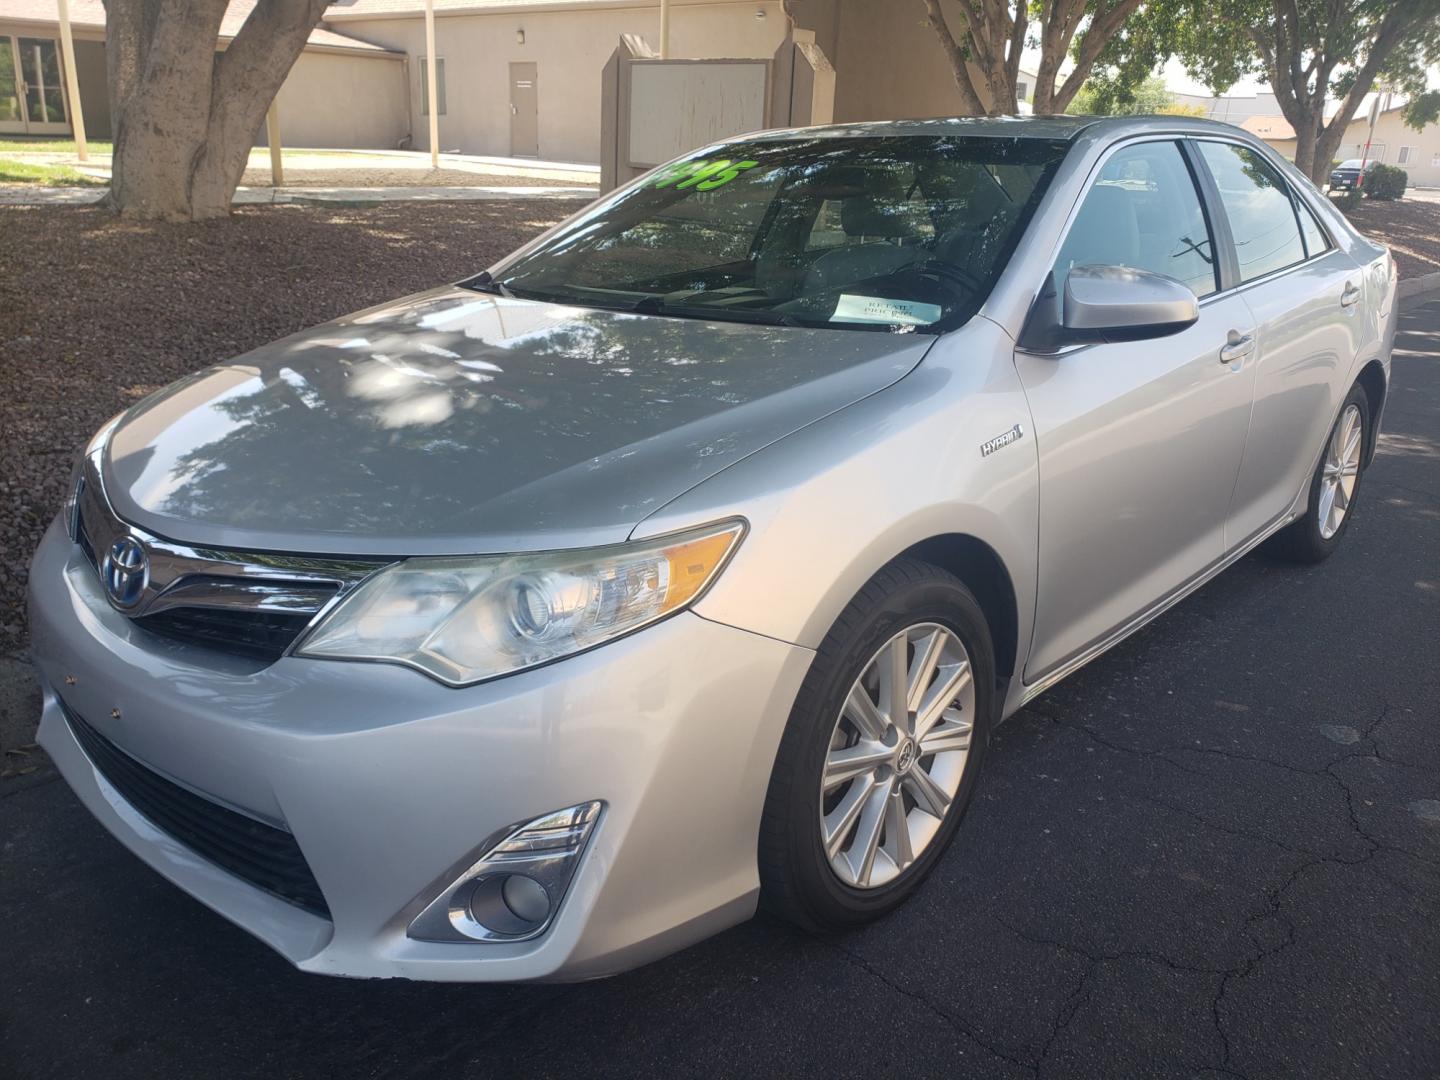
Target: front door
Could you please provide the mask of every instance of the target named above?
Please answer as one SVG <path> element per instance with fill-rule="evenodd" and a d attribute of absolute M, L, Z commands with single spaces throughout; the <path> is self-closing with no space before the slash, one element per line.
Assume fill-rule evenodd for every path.
<path fill-rule="evenodd" d="M 518 157 L 538 157 L 538 114 L 537 65 L 533 62 L 514 62 L 509 65 L 512 118 L 511 116 L 511 155 Z"/>
<path fill-rule="evenodd" d="M 1074 218 L 1053 269 L 1059 287 L 1073 265 L 1123 265 L 1169 275 L 1190 287 L 1201 299 L 1199 321 L 1180 333 L 1151 340 L 1101 343 L 1052 354 L 1016 353 L 1016 365 L 1029 402 L 1039 457 L 1039 515 L 1038 592 L 1034 638 L 1024 681 L 1034 683 L 1085 654 L 1219 560 L 1225 551 L 1224 523 L 1244 449 L 1252 397 L 1247 351 L 1253 342 L 1254 320 L 1242 296 L 1217 294 L 1216 249 L 1190 169 L 1176 142 L 1152 141 L 1122 146 L 1102 163 Z"/>
<path fill-rule="evenodd" d="M 54 39 L 0 37 L 0 132 L 39 134 L 67 134 L 70 129 L 58 47 Z"/>

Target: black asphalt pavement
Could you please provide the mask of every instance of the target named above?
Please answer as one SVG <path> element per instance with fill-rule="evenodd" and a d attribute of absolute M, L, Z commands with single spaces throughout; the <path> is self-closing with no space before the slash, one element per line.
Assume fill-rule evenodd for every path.
<path fill-rule="evenodd" d="M 1180 1076 L 1435 1078 L 1440 1075 L 1440 303 L 1404 314 L 1381 452 L 1363 482 L 1360 509 L 1341 551 L 1323 566 L 1301 570 L 1254 555 L 1017 716 L 999 732 L 973 809 L 952 849 L 916 899 L 882 923 L 839 939 L 809 938 L 763 917 L 648 968 L 589 985 L 498 987 L 343 981 L 305 975 L 159 878 L 116 844 L 58 781 L 23 784 L 0 802 L 0 1077 L 427 1077 L 509 1075 Z"/>

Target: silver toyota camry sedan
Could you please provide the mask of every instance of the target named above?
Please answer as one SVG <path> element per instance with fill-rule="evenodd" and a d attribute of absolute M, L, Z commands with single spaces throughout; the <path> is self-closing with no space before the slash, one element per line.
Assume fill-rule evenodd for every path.
<path fill-rule="evenodd" d="M 1230 125 L 1163 118 L 924 121 L 777 131 L 710 146 L 637 179 L 476 276 L 310 329 L 180 381 L 112 419 L 81 454 L 70 499 L 34 557 L 29 608 L 45 699 L 40 739 L 86 807 L 144 862 L 309 972 L 449 980 L 578 979 L 625 970 L 748 918 L 761 902 L 807 929 L 838 930 L 887 914 L 918 888 L 961 824 L 995 724 L 1263 543 L 1301 562 L 1324 560 L 1346 535 L 1385 401 L 1395 320 L 1395 264 L 1271 150 Z"/>

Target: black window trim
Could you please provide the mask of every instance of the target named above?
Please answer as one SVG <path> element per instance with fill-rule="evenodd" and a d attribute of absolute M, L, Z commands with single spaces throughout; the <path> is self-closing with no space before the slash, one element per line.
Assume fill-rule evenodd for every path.
<path fill-rule="evenodd" d="M 1306 261 L 1323 256 L 1336 249 L 1337 245 L 1334 238 L 1321 219 L 1302 194 L 1293 184 L 1289 184 L 1292 200 L 1296 211 L 1297 221 L 1302 210 L 1307 213 L 1327 245 L 1321 250 L 1313 254 L 1309 252 L 1309 245 L 1305 232 L 1303 220 L 1299 221 L 1302 239 L 1306 252 Z"/>
<path fill-rule="evenodd" d="M 1192 176 L 1210 232 L 1218 271 L 1217 289 L 1200 301 L 1204 302 L 1212 297 L 1226 294 L 1241 284 L 1238 257 L 1228 215 L 1224 209 L 1219 190 L 1211 172 L 1191 139 L 1183 138 L 1177 140 L 1179 150 Z"/>

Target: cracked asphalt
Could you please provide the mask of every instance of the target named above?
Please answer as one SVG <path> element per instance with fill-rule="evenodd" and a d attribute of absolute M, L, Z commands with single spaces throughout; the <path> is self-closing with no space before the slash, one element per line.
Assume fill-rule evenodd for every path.
<path fill-rule="evenodd" d="M 918 896 L 890 919 L 844 938 L 807 938 L 763 917 L 650 967 L 591 985 L 497 987 L 339 981 L 304 975 L 132 859 L 44 769 L 0 800 L 0 1074 L 16 1077 L 366 1077 L 818 1074 L 1011 1077 L 1435 1077 L 1440 1074 L 1440 302 L 1404 313 L 1382 446 L 1362 488 L 1360 509 L 1340 553 L 1325 565 L 1301 570 L 1254 555 L 1015 717 L 998 734 L 977 799 L 956 843 Z"/>

